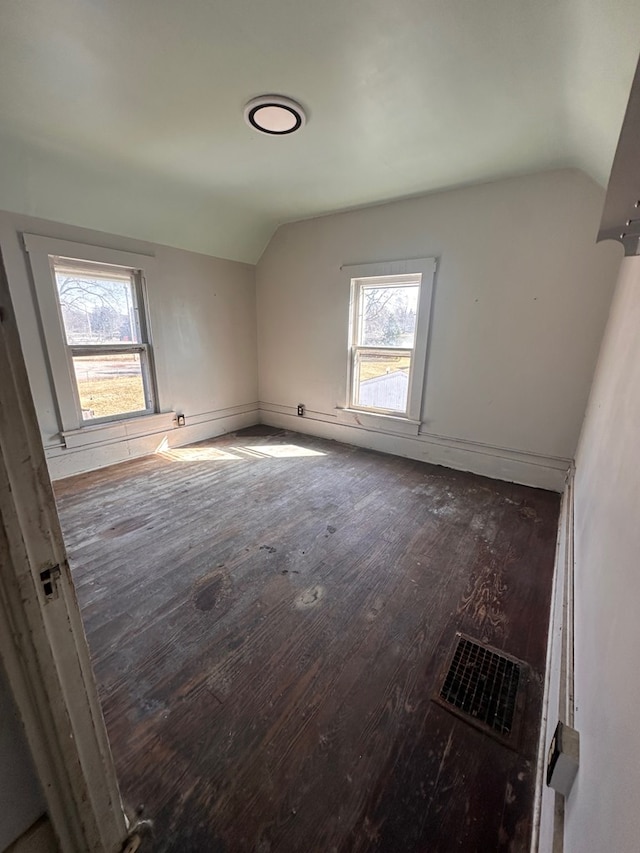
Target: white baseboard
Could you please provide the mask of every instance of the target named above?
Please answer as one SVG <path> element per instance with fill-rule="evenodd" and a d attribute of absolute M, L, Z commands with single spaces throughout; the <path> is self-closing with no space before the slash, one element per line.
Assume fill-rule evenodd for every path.
<path fill-rule="evenodd" d="M 574 569 L 573 546 L 573 467 L 569 473 L 561 506 L 549 623 L 543 706 L 538 751 L 532 837 L 530 853 L 559 853 L 563 850 L 564 802 L 562 797 L 546 786 L 546 760 L 550 743 L 559 720 L 569 725 L 574 726 L 573 671 L 573 575 Z"/>
<path fill-rule="evenodd" d="M 567 471 L 571 464 L 571 460 L 492 446 L 464 440 L 424 433 L 412 436 L 364 427 L 355 423 L 349 424 L 323 413 L 308 411 L 300 418 L 293 407 L 260 402 L 260 421 L 265 424 L 347 443 L 459 470 L 468 471 L 496 479 L 559 492 L 563 491 Z"/>
<path fill-rule="evenodd" d="M 154 453 L 161 448 L 179 447 L 205 440 L 255 424 L 259 421 L 258 403 L 252 403 L 208 413 L 186 417 L 187 423 L 183 428 L 175 426 L 146 434 L 108 440 L 89 446 L 74 448 L 55 446 L 45 448 L 50 477 L 54 481 L 59 479 Z"/>
<path fill-rule="evenodd" d="M 369 428 L 321 413 L 307 412 L 304 417 L 298 417 L 293 407 L 264 403 L 254 403 L 188 417 L 186 426 L 161 429 L 146 434 L 112 438 L 88 446 L 68 447 L 53 445 L 45 448 L 51 479 L 55 480 L 153 453 L 161 446 L 166 448 L 183 446 L 218 436 L 260 422 L 273 426 L 330 439 L 447 467 L 471 472 L 497 479 L 562 492 L 570 460 L 492 446 L 460 439 L 424 433 L 409 435 Z"/>

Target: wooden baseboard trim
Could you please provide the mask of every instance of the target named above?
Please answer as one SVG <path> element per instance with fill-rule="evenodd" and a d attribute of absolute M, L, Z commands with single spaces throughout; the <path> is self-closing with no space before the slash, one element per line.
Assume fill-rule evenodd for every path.
<path fill-rule="evenodd" d="M 307 411 L 304 417 L 297 417 L 294 408 L 260 402 L 260 422 L 273 426 L 331 439 L 459 470 L 468 471 L 493 478 L 558 492 L 563 492 L 567 471 L 572 463 L 569 459 L 546 456 L 540 454 L 498 447 L 451 437 L 430 434 L 422 431 L 416 436 L 405 435 L 338 422 L 337 418 L 319 412 Z"/>

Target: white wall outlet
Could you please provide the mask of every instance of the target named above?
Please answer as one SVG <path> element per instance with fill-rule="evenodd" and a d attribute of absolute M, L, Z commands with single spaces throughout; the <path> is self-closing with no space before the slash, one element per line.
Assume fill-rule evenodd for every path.
<path fill-rule="evenodd" d="M 571 790 L 579 765 L 579 732 L 559 721 L 550 744 L 547 761 L 547 785 L 567 798 Z"/>

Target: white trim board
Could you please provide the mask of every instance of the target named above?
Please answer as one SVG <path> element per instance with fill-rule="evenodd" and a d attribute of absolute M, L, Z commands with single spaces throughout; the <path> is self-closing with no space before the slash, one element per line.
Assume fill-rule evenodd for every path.
<path fill-rule="evenodd" d="M 355 424 L 338 423 L 338 417 L 308 410 L 303 418 L 297 416 L 294 408 L 260 401 L 260 421 L 265 424 L 347 443 L 459 470 L 468 471 L 491 478 L 559 492 L 563 491 L 566 475 L 572 460 L 491 446 L 451 437 L 434 435 L 422 432 L 416 436 L 371 429 Z"/>
<path fill-rule="evenodd" d="M 110 266 L 118 266 L 134 271 L 136 314 L 139 319 L 140 342 L 142 346 L 140 355 L 145 381 L 146 412 L 140 414 L 152 414 L 162 403 L 157 397 L 157 383 L 153 366 L 153 352 L 146 286 L 146 279 L 156 267 L 154 257 L 65 241 L 24 233 L 23 241 L 29 260 L 41 327 L 61 431 L 71 434 L 88 425 L 83 421 L 82 410 L 74 368 L 72 347 L 67 344 L 61 305 L 57 291 L 52 260 L 57 256 Z M 100 425 L 110 426 L 113 421 L 101 417 Z"/>
<path fill-rule="evenodd" d="M 573 654 L 574 631 L 573 596 L 574 566 L 574 492 L 573 488 L 574 470 L 573 465 L 568 473 L 560 511 L 551 605 L 550 610 L 542 717 L 538 748 L 532 839 L 530 853 L 560 853 L 563 849 L 564 817 L 564 798 L 546 786 L 546 760 L 548 751 L 558 720 L 574 727 L 574 677 Z"/>
<path fill-rule="evenodd" d="M 23 233 L 23 243 L 26 251 L 30 254 L 37 253 L 74 259 L 87 259 L 100 263 L 131 268 L 144 268 L 149 269 L 155 266 L 156 261 L 153 254 L 136 253 L 70 241 L 38 235 Z"/>
<path fill-rule="evenodd" d="M 350 277 L 350 298 L 349 315 L 350 319 L 349 354 L 347 369 L 347 396 L 345 400 L 345 409 L 361 412 L 363 416 L 370 416 L 375 413 L 379 417 L 390 418 L 394 421 L 403 420 L 416 435 L 422 410 L 424 389 L 424 380 L 427 363 L 433 294 L 438 260 L 434 257 L 427 258 L 411 259 L 353 265 L 344 265 L 339 269 Z M 359 340 L 358 321 L 362 296 L 361 287 L 375 281 L 383 285 L 391 283 L 390 279 L 397 276 L 410 277 L 413 283 L 419 282 L 419 295 L 413 345 L 406 350 L 411 352 L 411 363 L 407 393 L 406 410 L 403 414 L 380 411 L 364 406 L 357 406 L 353 389 L 356 351 L 370 349 Z"/>
<path fill-rule="evenodd" d="M 47 805 L 50 820 L 64 853 L 114 853 L 121 850 L 128 832 L 103 717 L 49 479 L 3 263 L 0 259 L 0 468 L 0 647 L 7 678 L 20 714 Z M 42 573 L 49 571 L 48 590 Z"/>
<path fill-rule="evenodd" d="M 61 433 L 66 448 L 71 449 L 82 448 L 87 446 L 107 443 L 114 440 L 118 441 L 174 428 L 176 421 L 176 412 L 170 412 L 159 414 L 151 414 L 133 418 L 124 418 L 118 421 L 112 421 L 93 425 L 89 422 L 83 427 Z"/>
<path fill-rule="evenodd" d="M 142 435 L 114 438 L 87 447 L 73 448 L 54 446 L 46 448 L 47 463 L 51 480 L 56 480 L 104 467 L 109 465 L 152 454 L 159 450 L 183 446 L 219 436 L 257 423 L 259 419 L 258 403 L 253 403 L 203 414 L 191 416 L 187 415 L 187 424 L 183 427 L 171 426 Z"/>

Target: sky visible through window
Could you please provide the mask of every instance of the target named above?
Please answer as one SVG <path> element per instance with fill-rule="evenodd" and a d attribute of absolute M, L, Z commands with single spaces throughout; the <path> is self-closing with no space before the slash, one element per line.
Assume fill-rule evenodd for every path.
<path fill-rule="evenodd" d="M 92 274 L 88 275 L 56 268 L 55 277 L 67 341 L 68 345 L 79 345 L 109 343 L 130 343 L 139 341 L 135 319 L 134 288 L 132 278 L 117 277 L 109 278 Z"/>
<path fill-rule="evenodd" d="M 413 347 L 414 342 L 419 290 L 419 284 L 398 286 L 365 286 L 362 290 L 362 324 L 360 346 Z"/>
<path fill-rule="evenodd" d="M 412 354 L 415 342 L 417 315 L 420 283 L 416 281 L 389 284 L 380 281 L 361 284 L 359 298 L 359 322 L 356 333 L 358 350 L 354 353 L 353 376 L 353 400 L 358 407 L 401 413 L 406 412 L 407 407 Z"/>
<path fill-rule="evenodd" d="M 132 274 L 117 275 L 82 271 L 55 266 L 55 279 L 67 343 L 72 349 L 72 360 L 83 420 L 106 418 L 143 411 L 147 408 L 140 352 L 105 351 L 100 347 L 142 343 L 135 308 L 135 286 Z M 96 347 L 95 351 L 73 351 L 73 347 Z"/>

